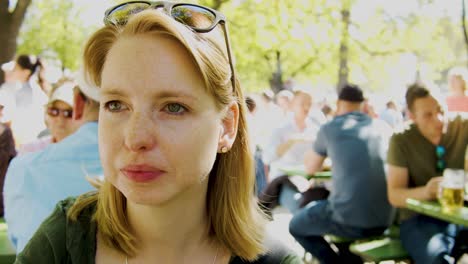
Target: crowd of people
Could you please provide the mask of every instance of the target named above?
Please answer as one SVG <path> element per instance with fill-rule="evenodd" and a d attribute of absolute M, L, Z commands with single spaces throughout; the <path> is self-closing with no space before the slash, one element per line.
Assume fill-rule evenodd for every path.
<path fill-rule="evenodd" d="M 257 140 L 257 147 L 263 152 L 262 161 L 266 164 L 268 185 L 259 192 L 259 203 L 270 216 L 275 207 L 280 205 L 288 209 L 293 215 L 289 228 L 290 233 L 302 246 L 322 263 L 350 263 L 348 252 L 342 254 L 324 239 L 325 235 L 333 235 L 350 239 L 363 239 L 380 235 L 394 222 L 400 226 L 402 244 L 416 263 L 453 263 L 458 256 L 451 255 L 458 235 L 463 228 L 459 226 L 418 214 L 405 209 L 407 197 L 422 200 L 437 200 L 444 168 L 464 169 L 468 139 L 468 123 L 463 106 L 468 105 L 465 76 L 462 70 L 454 69 L 448 77 L 451 93 L 444 100 L 434 95 L 421 83 L 410 85 L 405 94 L 406 106 L 400 111 L 392 100 L 388 102 L 381 114 L 376 114 L 366 101 L 362 88 L 351 84 L 342 87 L 338 96 L 334 117 L 324 123 L 313 122 L 311 102 L 312 96 L 297 90 L 290 99 L 290 115 L 283 124 L 266 124 L 260 113 L 253 126 L 269 127 L 271 134 L 268 141 Z M 309 175 L 328 168 L 327 161 L 331 162 L 332 177 L 330 181 L 325 183 L 287 175 L 284 169 L 292 166 L 303 165 Z M 276 103 L 277 113 L 281 112 L 281 105 Z M 307 124 L 316 124 L 312 130 Z"/>
<path fill-rule="evenodd" d="M 336 104 L 316 102 L 314 93 L 289 87 L 275 94 L 270 90 L 246 96 L 236 76 L 225 18 L 221 13 L 203 6 L 165 2 L 126 2 L 110 8 L 105 13 L 105 26 L 94 33 L 85 45 L 81 70 L 74 75 L 50 84 L 45 77 L 46 66 L 39 57 L 21 54 L 2 66 L 6 81 L 0 87 L 0 217 L 4 217 L 8 226 L 8 236 L 17 251 L 17 263 L 146 263 L 157 258 L 161 263 L 301 263 L 302 259 L 266 232 L 265 224 L 272 219 L 276 206 L 284 206 L 292 215 L 288 230 L 299 244 L 322 263 L 350 263 L 361 259 L 351 259 L 324 238 L 328 234 L 357 240 L 380 235 L 391 225 L 397 223 L 400 227 L 402 244 L 416 263 L 454 263 L 459 256 L 452 253 L 462 227 L 405 210 L 407 198 L 436 201 L 444 168 L 464 169 L 468 137 L 468 121 L 462 112 L 468 112 L 467 80 L 464 68 L 454 68 L 448 75 L 450 93 L 442 100 L 421 83 L 410 84 L 405 95 L 405 106 L 389 99 L 378 113 L 361 87 L 350 83 L 340 88 Z M 302 166 L 309 176 L 328 168 L 333 173 L 330 181 L 322 182 L 284 174 L 287 166 Z"/>

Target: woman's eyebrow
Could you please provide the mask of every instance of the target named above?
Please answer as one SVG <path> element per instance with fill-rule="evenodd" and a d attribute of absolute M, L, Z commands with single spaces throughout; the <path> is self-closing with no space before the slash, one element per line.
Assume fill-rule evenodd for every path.
<path fill-rule="evenodd" d="M 124 90 L 125 89 L 120 89 L 116 87 L 111 87 L 113 88 L 101 88 L 100 90 L 100 94 L 103 95 L 124 95 L 126 94 Z"/>
<path fill-rule="evenodd" d="M 171 89 L 168 89 L 164 90 L 155 92 L 152 96 L 154 98 L 160 99 L 171 98 L 181 98 L 188 99 L 192 101 L 198 101 L 198 97 L 193 93 L 191 93 L 179 90 Z M 119 96 L 123 96 L 127 95 L 128 92 L 123 89 L 116 87 L 111 87 L 109 88 L 101 88 L 101 95 L 111 96 L 114 95 Z"/>
<path fill-rule="evenodd" d="M 195 101 L 197 100 L 197 98 L 194 94 L 181 91 L 173 90 L 165 90 L 163 91 L 157 92 L 154 97 L 157 98 L 186 98 Z"/>

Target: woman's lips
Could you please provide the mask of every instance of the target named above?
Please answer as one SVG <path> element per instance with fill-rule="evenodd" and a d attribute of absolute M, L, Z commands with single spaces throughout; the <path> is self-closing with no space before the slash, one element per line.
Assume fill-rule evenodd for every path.
<path fill-rule="evenodd" d="M 164 171 L 159 169 L 151 166 L 145 165 L 129 165 L 120 170 L 126 177 L 133 181 L 138 182 L 148 182 L 160 177 L 161 176 L 166 172 Z"/>

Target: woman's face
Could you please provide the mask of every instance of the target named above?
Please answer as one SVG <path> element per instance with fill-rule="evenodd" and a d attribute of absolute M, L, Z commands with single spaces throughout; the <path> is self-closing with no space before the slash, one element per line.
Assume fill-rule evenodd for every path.
<path fill-rule="evenodd" d="M 57 100 L 51 105 L 47 107 L 46 124 L 50 131 L 51 135 L 55 142 L 58 142 L 62 140 L 66 137 L 73 133 L 76 129 L 76 125 L 73 120 L 70 114 L 64 114 L 64 111 L 68 111 L 68 113 L 72 113 L 73 109 L 70 105 L 60 100 Z"/>
<path fill-rule="evenodd" d="M 449 86 L 452 92 L 463 92 L 465 88 L 465 84 L 463 78 L 457 75 L 451 75 L 449 79 Z"/>
<path fill-rule="evenodd" d="M 213 166 L 222 132 L 222 115 L 215 105 L 213 97 L 205 91 L 204 82 L 194 63 L 186 50 L 176 41 L 160 35 L 152 36 L 136 36 L 119 39 L 108 53 L 101 77 L 101 106 L 99 118 L 99 145 L 102 164 L 106 178 L 132 202 L 150 205 L 161 205 L 178 197 L 185 200 L 196 195 L 202 195 L 207 185 L 207 177 Z"/>

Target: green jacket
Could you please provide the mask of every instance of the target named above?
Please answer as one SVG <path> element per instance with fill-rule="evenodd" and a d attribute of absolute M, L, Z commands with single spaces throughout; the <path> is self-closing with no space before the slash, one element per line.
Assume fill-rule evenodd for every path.
<path fill-rule="evenodd" d="M 96 222 L 91 220 L 96 207 L 96 203 L 82 211 L 77 221 L 72 221 L 66 217 L 67 212 L 76 199 L 74 198 L 69 198 L 58 203 L 54 212 L 41 225 L 22 252 L 17 257 L 15 264 L 51 264 L 55 263 L 59 264 L 94 264 L 96 251 L 96 235 L 97 229 Z M 230 262 L 232 264 L 244 263 L 267 264 L 296 264 L 303 263 L 300 258 L 288 251 L 279 243 L 273 241 L 266 244 L 271 253 L 261 257 L 255 262 L 246 262 L 237 257 L 233 257 Z"/>

